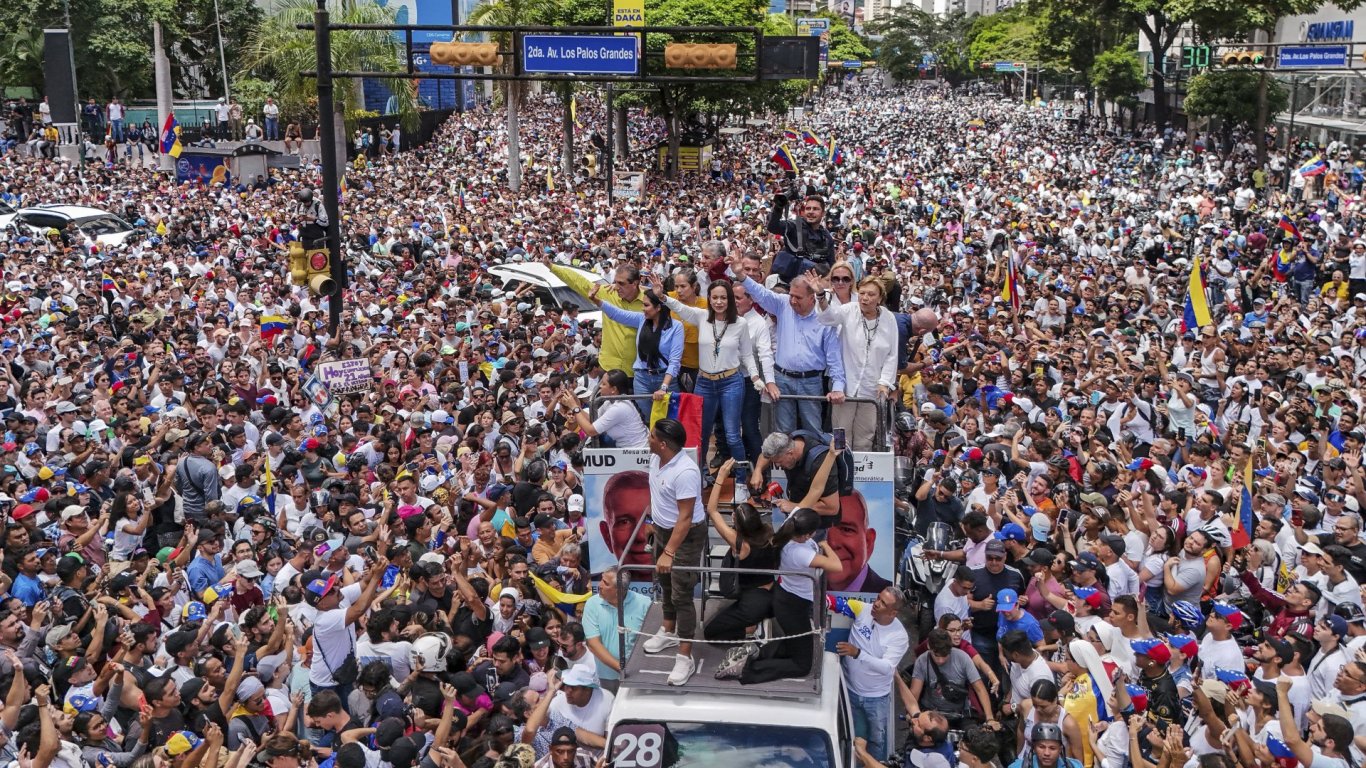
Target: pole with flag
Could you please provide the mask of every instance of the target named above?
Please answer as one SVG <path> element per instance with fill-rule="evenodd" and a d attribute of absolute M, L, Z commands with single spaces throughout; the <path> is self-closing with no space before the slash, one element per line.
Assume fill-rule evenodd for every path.
<path fill-rule="evenodd" d="M 1022 301 L 1015 255 L 1008 250 L 1003 255 L 1006 261 L 1006 272 L 1000 297 L 1007 302 L 1011 309 L 1013 322 L 1018 333 L 1018 314 Z"/>
<path fill-rule="evenodd" d="M 785 145 L 780 145 L 770 160 L 786 171 L 796 173 L 797 167 L 795 160 L 789 148 Z"/>

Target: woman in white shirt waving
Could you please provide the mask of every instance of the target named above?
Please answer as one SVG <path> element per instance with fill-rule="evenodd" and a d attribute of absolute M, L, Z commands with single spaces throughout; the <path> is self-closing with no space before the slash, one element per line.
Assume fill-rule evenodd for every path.
<path fill-rule="evenodd" d="M 847 378 L 846 393 L 849 397 L 887 400 L 896 389 L 898 330 L 895 318 L 884 306 L 885 288 L 878 278 L 868 277 L 859 282 L 856 301 L 840 304 L 838 296 L 830 292 L 826 283 L 820 281 L 819 306 L 821 312 L 818 318 L 821 324 L 840 328 L 842 355 Z M 876 406 L 871 403 L 846 402 L 833 406 L 832 427 L 846 430 L 851 450 L 871 451 L 877 422 Z M 814 273 L 808 273 L 808 279 L 815 278 Z"/>
<path fill-rule="evenodd" d="M 704 434 L 709 434 L 719 410 L 730 456 L 736 462 L 746 462 L 741 423 L 746 382 L 747 378 L 757 388 L 762 388 L 763 381 L 755 363 L 752 339 L 745 322 L 739 318 L 731 282 L 725 278 L 712 282 L 707 291 L 707 309 L 689 306 L 672 297 L 664 297 L 665 304 L 685 323 L 697 327 L 699 371 L 694 393 L 703 398 L 702 426 Z M 736 481 L 743 484 L 748 473 L 737 469 Z"/>

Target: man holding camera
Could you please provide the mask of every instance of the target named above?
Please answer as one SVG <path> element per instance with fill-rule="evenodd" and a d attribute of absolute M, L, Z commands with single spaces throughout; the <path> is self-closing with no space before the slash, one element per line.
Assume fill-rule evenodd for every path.
<path fill-rule="evenodd" d="M 782 237 L 782 250 L 774 257 L 772 269 L 786 283 L 791 283 L 797 277 L 812 269 L 823 275 L 835 264 L 835 239 L 824 224 L 826 208 L 824 198 L 814 194 L 801 195 L 799 191 L 794 191 L 792 195 L 799 218 L 793 219 L 784 218 L 791 198 L 782 192 L 775 195 L 767 226 L 768 232 Z"/>

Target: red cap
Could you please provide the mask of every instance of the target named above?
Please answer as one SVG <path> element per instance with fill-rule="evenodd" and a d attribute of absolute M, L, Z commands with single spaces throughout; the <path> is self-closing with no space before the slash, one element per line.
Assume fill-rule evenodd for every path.
<path fill-rule="evenodd" d="M 12 519 L 19 520 L 23 519 L 34 513 L 34 507 L 28 504 L 17 505 L 11 514 Z"/>

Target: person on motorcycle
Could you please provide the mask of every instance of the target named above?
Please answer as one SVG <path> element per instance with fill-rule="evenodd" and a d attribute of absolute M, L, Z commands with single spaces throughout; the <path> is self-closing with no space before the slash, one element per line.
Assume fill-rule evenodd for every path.
<path fill-rule="evenodd" d="M 985 514 L 981 512 L 970 512 L 962 516 L 962 527 L 967 536 L 967 540 L 962 542 L 958 549 L 944 551 L 928 549 L 923 550 L 923 556 L 929 560 L 941 560 L 963 563 L 974 569 L 985 566 L 985 549 L 988 542 L 994 538 Z"/>
<path fill-rule="evenodd" d="M 1245 570 L 1238 574 L 1255 600 L 1277 612 L 1264 630 L 1268 636 L 1281 639 L 1294 630 L 1308 637 L 1312 631 L 1313 617 L 1312 612 L 1322 597 L 1318 584 L 1306 580 L 1297 582 L 1288 589 L 1284 595 L 1267 590 L 1256 579 L 1256 574 Z"/>
<path fill-rule="evenodd" d="M 916 512 L 914 526 L 917 533 L 924 537 L 932 524 L 937 522 L 944 523 L 955 529 L 960 526 L 964 513 L 963 501 L 958 497 L 957 480 L 938 469 L 932 469 L 927 472 L 924 480 L 916 493 Z"/>

